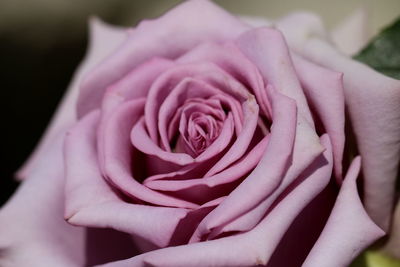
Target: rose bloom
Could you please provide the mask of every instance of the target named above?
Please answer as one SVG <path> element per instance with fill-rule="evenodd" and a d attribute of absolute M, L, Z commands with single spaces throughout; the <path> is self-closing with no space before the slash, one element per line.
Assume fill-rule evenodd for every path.
<path fill-rule="evenodd" d="M 25 181 L 0 213 L 0 266 L 77 266 L 101 264 L 105 266 L 319 266 L 330 267 L 347 266 L 360 252 L 391 229 L 391 220 L 394 207 L 395 181 L 399 161 L 400 117 L 400 82 L 380 74 L 338 52 L 327 40 L 324 28 L 314 15 L 296 13 L 277 21 L 271 26 L 251 26 L 208 1 L 196 0 L 185 2 L 157 19 L 140 23 L 136 28 L 127 30 L 106 26 L 93 19 L 89 54 L 80 69 L 37 150 L 18 174 Z M 351 140 L 345 134 L 345 123 L 352 127 L 360 157 L 355 155 Z M 362 204 L 356 183 L 361 168 L 363 175 Z M 345 107 L 350 115 L 345 122 Z"/>

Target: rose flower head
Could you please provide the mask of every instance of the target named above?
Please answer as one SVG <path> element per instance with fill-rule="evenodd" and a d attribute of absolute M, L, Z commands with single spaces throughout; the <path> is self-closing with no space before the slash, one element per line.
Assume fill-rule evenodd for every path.
<path fill-rule="evenodd" d="M 18 174 L 25 180 L 16 194 L 0 211 L 0 265 L 5 266 L 77 266 L 100 264 L 111 266 L 346 266 L 363 250 L 390 230 L 400 143 L 400 82 L 385 76 L 341 54 L 326 39 L 326 32 L 317 17 L 298 12 L 266 26 L 255 27 L 208 1 L 193 0 L 184 2 L 155 20 L 144 21 L 132 29 L 113 28 L 93 19 L 89 53 L 37 150 Z M 131 243 L 115 242 L 97 231 L 96 242 L 110 243 L 113 248 L 102 253 L 88 237 L 93 228 L 109 228 L 129 236 Z M 349 136 L 345 136 L 345 122 L 353 127 L 359 155 L 350 156 Z M 361 168 L 363 172 L 362 202 L 356 185 Z M 111 250 L 129 251 L 121 257 Z M 345 107 L 349 114 L 346 122 Z"/>

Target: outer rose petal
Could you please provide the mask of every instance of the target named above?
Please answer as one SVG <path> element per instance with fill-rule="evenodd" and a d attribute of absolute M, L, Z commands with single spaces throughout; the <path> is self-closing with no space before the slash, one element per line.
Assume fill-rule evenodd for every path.
<path fill-rule="evenodd" d="M 313 107 L 315 112 L 319 117 L 325 129 L 324 129 L 329 135 L 332 141 L 334 156 L 334 167 L 337 181 L 341 184 L 342 174 L 342 165 L 343 153 L 345 142 L 345 133 L 344 129 L 345 123 L 345 109 L 344 104 L 343 79 L 343 74 L 326 69 L 301 58 L 300 56 L 292 55 L 295 68 L 304 91 L 311 106 Z"/>
<path fill-rule="evenodd" d="M 188 210 L 175 208 L 155 207 L 144 205 L 130 204 L 120 199 L 107 183 L 101 175 L 97 161 L 96 148 L 96 127 L 99 120 L 99 112 L 94 111 L 82 118 L 70 132 L 66 140 L 65 146 L 66 182 L 66 212 L 65 216 L 69 223 L 83 226 L 98 227 L 109 227 L 126 233 L 133 234 L 149 241 L 156 246 L 163 247 L 168 245 L 177 225 L 182 218 L 186 216 Z"/>
<path fill-rule="evenodd" d="M 344 80 L 345 98 L 357 140 L 359 150 L 363 161 L 362 168 L 364 179 L 364 200 L 367 211 L 374 221 L 384 230 L 388 230 L 394 202 L 395 185 L 400 159 L 400 81 L 392 79 L 377 72 L 365 65 L 357 62 L 341 54 L 326 42 L 314 36 L 321 35 L 313 29 L 323 27 L 314 25 L 320 23 L 314 16 L 302 14 L 290 16 L 277 24 L 287 37 L 292 48 L 310 60 L 334 70 L 344 73 Z"/>
<path fill-rule="evenodd" d="M 368 11 L 364 8 L 359 8 L 347 17 L 338 25 L 335 28 L 332 32 L 332 37 L 333 41 L 338 48 L 344 53 L 351 56 L 355 54 L 366 45 L 370 37 L 370 31 L 368 23 Z"/>
<path fill-rule="evenodd" d="M 79 84 L 83 76 L 98 63 L 108 54 L 113 50 L 124 40 L 127 35 L 126 32 L 116 27 L 105 24 L 95 17 L 90 20 L 90 31 L 88 51 L 85 58 L 76 71 L 70 85 L 67 90 L 50 123 L 35 150 L 17 173 L 17 177 L 22 179 L 29 175 L 36 167 L 42 155 L 60 133 L 66 130 L 75 123 L 77 117 L 76 110 L 76 105 L 79 93 Z"/>
<path fill-rule="evenodd" d="M 307 204 L 326 187 L 330 179 L 330 175 L 325 175 L 332 172 L 332 164 L 328 164 L 327 159 L 321 156 L 316 164 L 321 166 L 317 170 L 303 181 L 291 192 L 284 198 L 276 206 L 255 228 L 248 232 L 205 242 L 192 243 L 192 244 L 166 248 L 139 255 L 130 259 L 107 264 L 102 266 L 113 267 L 137 266 L 182 267 L 191 266 L 195 267 L 214 266 L 218 267 L 235 266 L 246 266 L 263 265 L 267 264 L 277 245 L 286 231 L 293 221 Z M 331 162 L 331 156 L 329 156 Z"/>
<path fill-rule="evenodd" d="M 366 213 L 358 195 L 356 181 L 360 168 L 360 159 L 358 156 L 353 162 L 349 169 L 329 219 L 321 235 L 302 266 L 307 267 L 317 267 L 321 266 L 328 267 L 343 267 L 348 266 L 355 257 L 364 249 L 374 241 L 385 234 L 382 230 L 373 223 Z"/>
<path fill-rule="evenodd" d="M 194 234 L 191 240 L 198 240 L 210 233 L 215 228 L 225 224 L 252 209 L 271 194 L 279 185 L 291 161 L 296 131 L 296 117 L 297 113 L 295 101 L 277 92 L 272 91 L 271 94 L 274 121 L 272 126 L 270 140 L 266 148 L 266 151 L 257 166 L 241 184 L 215 209 L 205 217 Z M 274 166 L 274 168 L 269 168 L 269 166 Z M 244 199 L 243 196 L 249 196 Z M 248 192 L 252 192 L 251 196 Z"/>
<path fill-rule="evenodd" d="M 295 181 L 302 177 L 309 175 L 310 170 L 317 169 L 320 167 L 318 161 L 324 149 L 325 157 L 331 166 L 332 164 L 331 156 L 332 152 L 331 143 L 327 134 L 323 135 L 321 138 L 321 143 L 306 131 L 310 128 L 301 125 L 297 125 L 295 143 L 293 150 L 293 156 L 290 167 L 284 176 L 280 184 L 274 191 L 274 192 L 253 209 L 219 228 L 213 231 L 212 235 L 218 235 L 224 232 L 244 232 L 250 230 L 259 223 L 259 222 L 279 197 L 291 186 L 296 183 Z M 329 168 L 329 173 L 332 171 Z"/>
<path fill-rule="evenodd" d="M 168 191 L 189 190 L 191 195 L 202 195 L 206 192 L 210 193 L 214 187 L 233 182 L 240 178 L 252 170 L 256 166 L 263 155 L 264 152 L 269 140 L 269 136 L 265 136 L 263 140 L 258 143 L 254 148 L 241 158 L 241 159 L 222 171 L 214 175 L 206 177 L 184 180 L 150 180 L 145 184 L 150 188 L 163 191 Z M 194 194 L 193 191 L 197 192 Z"/>
<path fill-rule="evenodd" d="M 225 71 L 229 73 L 243 84 L 250 88 L 257 99 L 257 103 L 266 116 L 270 118 L 271 109 L 270 104 L 266 95 L 265 87 L 263 78 L 256 66 L 247 58 L 243 55 L 233 42 L 229 42 L 222 45 L 214 43 L 202 43 L 178 59 L 177 62 L 183 63 L 206 62 L 211 62 L 217 65 Z"/>
<path fill-rule="evenodd" d="M 234 116 L 236 133 L 239 133 L 242 127 L 242 123 L 240 119 L 242 115 L 240 103 L 250 97 L 245 87 L 216 65 L 209 62 L 191 63 L 193 64 L 178 64 L 177 66 L 166 71 L 155 80 L 152 85 L 147 96 L 145 111 L 145 119 L 147 130 L 154 143 L 158 143 L 158 136 L 157 119 L 162 104 L 167 99 L 169 95 L 174 94 L 175 89 L 192 80 L 191 82 L 202 82 L 205 87 L 201 90 L 192 91 L 192 93 L 198 92 L 204 96 L 198 95 L 202 98 L 208 95 L 214 95 L 227 104 Z M 235 99 L 240 101 L 231 101 Z M 165 148 L 168 150 L 168 146 Z"/>
<path fill-rule="evenodd" d="M 85 248 L 84 230 L 71 226 L 63 220 L 63 209 L 64 205 L 63 192 L 64 180 L 62 156 L 62 145 L 65 135 L 59 135 L 47 148 L 41 155 L 36 164 L 35 169 L 31 171 L 27 180 L 21 185 L 16 193 L 0 211 L 0 265 L 5 267 L 20 266 L 34 266 L 40 267 L 63 266 L 67 267 L 83 265 Z"/>
<path fill-rule="evenodd" d="M 302 123 L 308 123 L 312 129 L 314 125 L 311 113 L 307 104 L 306 98 L 303 92 L 295 71 L 289 51 L 284 37 L 281 32 L 275 29 L 266 27 L 250 30 L 248 31 L 238 37 L 235 43 L 246 57 L 257 66 L 264 78 L 266 84 L 272 85 L 272 87 L 281 93 L 295 100 L 297 104 L 299 117 L 298 120 Z"/>
<path fill-rule="evenodd" d="M 248 28 L 245 24 L 224 10 L 215 5 L 211 1 L 199 0 L 191 0 L 181 4 L 156 20 L 142 22 L 137 28 L 133 29 L 129 38 L 119 49 L 93 71 L 87 77 L 82 85 L 82 89 L 78 103 L 78 115 L 80 117 L 100 104 L 101 98 L 105 90 L 108 86 L 124 76 L 139 64 L 153 57 L 159 56 L 169 58 L 175 58 L 193 47 L 203 41 L 225 41 L 233 38 Z"/>
<path fill-rule="evenodd" d="M 104 164 L 103 168 L 105 177 L 115 186 L 124 193 L 136 199 L 140 199 L 144 201 L 158 205 L 165 206 L 194 208 L 198 206 L 186 201 L 162 194 L 158 192 L 151 190 L 137 181 L 132 175 L 132 156 L 133 148 L 130 142 L 130 132 L 133 125 L 137 122 L 143 111 L 144 103 L 144 98 L 129 101 L 119 106 L 108 119 L 105 123 L 102 133 L 104 136 L 102 145 L 104 153 Z M 142 166 L 133 165 L 133 167 L 141 168 Z"/>

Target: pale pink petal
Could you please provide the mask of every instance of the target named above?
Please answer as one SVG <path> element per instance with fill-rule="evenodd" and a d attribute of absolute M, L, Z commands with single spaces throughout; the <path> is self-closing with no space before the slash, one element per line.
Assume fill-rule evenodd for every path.
<path fill-rule="evenodd" d="M 71 226 L 63 219 L 64 203 L 64 181 L 62 151 L 62 146 L 64 138 L 64 133 L 58 135 L 42 154 L 35 167 L 10 200 L 0 209 L 0 265 L 5 267 L 22 266 L 63 266 L 67 267 L 82 266 L 85 260 L 85 234 L 84 229 Z"/>
<path fill-rule="evenodd" d="M 83 84 L 79 102 L 78 114 L 80 116 L 99 105 L 100 100 L 99 96 L 103 95 L 105 89 L 111 84 L 115 82 L 141 63 L 153 57 L 159 56 L 169 58 L 175 58 L 193 47 L 203 41 L 223 41 L 235 38 L 239 34 L 248 28 L 248 27 L 235 17 L 217 6 L 210 1 L 198 0 L 194 0 L 184 2 L 159 18 L 151 21 L 144 21 L 137 28 L 133 29 L 128 40 L 106 60 L 92 71 Z"/>
<path fill-rule="evenodd" d="M 194 231 L 198 224 L 206 215 L 223 201 L 225 197 L 219 197 L 214 199 L 203 204 L 197 208 L 192 210 L 188 210 L 186 217 L 181 220 L 177 226 L 175 231 L 170 241 L 169 246 L 174 246 L 187 244 L 190 237 Z"/>
<path fill-rule="evenodd" d="M 342 165 L 343 153 L 345 142 L 345 134 L 344 129 L 345 119 L 343 79 L 343 74 L 323 68 L 304 59 L 298 56 L 294 55 L 292 56 L 295 68 L 304 91 L 307 97 L 309 104 L 321 120 L 326 132 L 328 133 L 331 139 L 333 147 L 335 164 L 334 167 L 337 180 L 341 183 L 342 175 Z"/>
<path fill-rule="evenodd" d="M 350 56 L 354 55 L 362 49 L 367 43 L 371 36 L 371 31 L 369 23 L 369 16 L 368 12 L 366 8 L 358 8 L 349 15 L 342 20 L 339 24 L 335 26 L 331 33 L 332 39 L 335 45 L 345 54 Z"/>
<path fill-rule="evenodd" d="M 144 183 L 150 188 L 163 191 L 174 191 L 186 189 L 198 191 L 191 187 L 198 186 L 204 186 L 208 188 L 204 190 L 212 190 L 211 188 L 216 186 L 234 181 L 244 175 L 256 166 L 263 155 L 270 136 L 268 135 L 262 140 L 251 150 L 239 160 L 227 168 L 220 172 L 211 176 L 184 180 L 180 179 L 176 179 L 171 175 L 165 175 L 151 179 L 146 179 Z"/>
<path fill-rule="evenodd" d="M 314 124 L 311 113 L 307 104 L 307 101 L 299 82 L 292 61 L 285 39 L 281 32 L 275 29 L 265 27 L 248 31 L 238 37 L 235 43 L 246 57 L 247 57 L 257 66 L 264 78 L 266 84 L 270 85 L 283 94 L 293 99 L 297 102 L 299 116 L 304 118 L 307 123 L 313 128 Z"/>
<path fill-rule="evenodd" d="M 228 168 L 212 176 L 191 179 L 179 180 L 168 177 L 163 177 L 157 180 L 149 180 L 144 182 L 146 186 L 152 189 L 167 192 L 172 192 L 176 195 L 179 195 L 181 198 L 188 199 L 193 202 L 198 203 L 204 203 L 204 201 L 208 201 L 217 197 L 228 195 L 242 180 L 249 173 L 254 169 L 263 155 L 269 139 L 269 136 L 267 136 L 262 140 L 251 150 L 238 161 Z"/>
<path fill-rule="evenodd" d="M 202 82 L 209 85 L 203 91 L 209 92 L 213 89 L 216 98 L 221 96 L 217 91 L 225 92 L 222 102 L 225 102 L 229 106 L 235 120 L 235 129 L 237 133 L 240 132 L 242 125 L 242 116 L 240 103 L 248 99 L 250 95 L 246 88 L 228 73 L 214 64 L 209 62 L 201 62 L 192 64 L 180 64 L 172 68 L 165 72 L 156 79 L 149 90 L 145 107 L 145 121 L 150 136 L 154 143 L 158 144 L 158 124 L 157 119 L 160 112 L 160 107 L 173 90 L 174 91 L 186 81 L 194 80 Z M 200 90 L 198 94 L 205 93 Z M 232 101 L 236 99 L 239 101 Z"/>
<path fill-rule="evenodd" d="M 389 228 L 394 198 L 396 180 L 400 158 L 400 81 L 395 80 L 378 73 L 365 65 L 344 57 L 339 54 L 328 45 L 317 40 L 310 41 L 308 48 L 310 58 L 319 63 L 340 71 L 344 71 L 344 84 L 346 100 L 363 162 L 364 188 L 364 201 L 366 209 L 374 221 L 385 231 Z"/>
<path fill-rule="evenodd" d="M 194 160 L 197 162 L 202 162 L 212 158 L 220 153 L 225 150 L 232 139 L 234 131 L 234 122 L 233 118 L 232 113 L 228 113 L 228 117 L 225 120 L 222 127 L 220 134 L 214 142 L 202 153 Z"/>
<path fill-rule="evenodd" d="M 118 106 L 121 102 L 146 97 L 153 81 L 166 70 L 174 65 L 173 61 L 161 58 L 155 58 L 145 62 L 127 74 L 117 82 L 109 86 L 105 92 L 102 103 L 102 116 L 107 116 L 103 113 L 110 113 L 114 107 Z"/>
<path fill-rule="evenodd" d="M 170 120 L 165 133 L 160 132 L 161 139 L 163 134 L 166 134 L 167 141 L 171 142 L 177 135 L 179 133 L 182 138 L 186 138 L 185 136 L 187 125 L 187 119 L 190 118 L 191 114 L 195 112 L 208 116 L 212 116 L 215 120 L 220 121 L 225 120 L 226 116 L 221 102 L 215 97 L 207 99 L 193 99 L 189 100 L 182 106 L 178 107 L 175 113 Z"/>
<path fill-rule="evenodd" d="M 139 150 L 147 155 L 150 155 L 158 158 L 165 162 L 169 162 L 178 165 L 184 166 L 184 165 L 201 163 L 217 155 L 223 151 L 227 146 L 230 142 L 233 136 L 234 130 L 234 124 L 231 112 L 229 113 L 227 118 L 224 122 L 220 134 L 214 142 L 202 153 L 197 157 L 193 158 L 188 154 L 184 153 L 168 152 L 164 150 L 159 147 L 151 140 L 146 131 L 144 120 L 143 118 L 139 120 L 137 124 L 133 128 L 131 134 L 131 141 L 134 146 Z"/>
<path fill-rule="evenodd" d="M 164 161 L 183 166 L 194 163 L 194 159 L 190 155 L 186 153 L 176 153 L 168 152 L 164 150 L 151 140 L 147 132 L 145 122 L 143 117 L 134 126 L 131 132 L 131 141 L 134 147 L 140 151 L 147 155 L 151 155 L 159 158 Z"/>
<path fill-rule="evenodd" d="M 315 38 L 328 39 L 327 33 L 323 23 L 320 17 L 313 13 L 307 12 L 293 12 L 281 18 L 275 22 L 275 26 L 285 35 L 285 39 L 292 51 L 301 50 L 305 42 L 311 37 Z"/>
<path fill-rule="evenodd" d="M 159 58 L 155 58 L 148 61 L 139 66 L 116 83 L 109 87 L 104 94 L 101 106 L 101 119 L 99 124 L 98 149 L 100 163 L 100 167 L 104 166 L 104 156 L 103 145 L 105 136 L 103 135 L 105 123 L 116 108 L 127 101 L 145 97 L 154 79 L 160 75 L 164 71 L 173 65 L 173 62 L 169 60 Z"/>
<path fill-rule="evenodd" d="M 201 169 L 202 165 L 202 164 L 196 165 L 198 164 L 190 164 L 192 165 L 187 165 L 181 168 L 176 171 L 173 171 L 165 173 L 156 174 L 148 177 L 142 182 L 147 185 L 147 183 L 151 181 L 162 180 L 181 180 L 186 178 L 187 177 L 192 177 L 191 173 L 193 170 L 196 174 L 197 172 L 195 171 L 200 171 L 200 173 L 204 173 L 203 172 L 202 170 L 196 170 L 199 168 Z M 203 163 L 207 165 L 207 162 Z"/>
<path fill-rule="evenodd" d="M 296 107 L 294 101 L 275 91 L 271 91 L 271 99 L 273 111 L 273 123 L 271 131 L 271 136 L 265 153 L 257 166 L 243 182 L 214 210 L 202 221 L 193 236 L 194 239 L 201 238 L 209 233 L 213 228 L 218 227 L 232 220 L 253 208 L 272 193 L 279 186 L 290 163 L 294 144 L 296 129 Z M 274 165 L 274 169 L 269 167 Z M 242 196 L 249 196 L 245 198 Z"/>
<path fill-rule="evenodd" d="M 248 16 L 244 15 L 246 16 L 240 16 L 240 19 L 248 24 L 253 27 L 264 27 L 266 26 L 273 27 L 273 21 L 270 20 L 264 17 L 254 16 Z"/>
<path fill-rule="evenodd" d="M 318 240 L 302 266 L 307 267 L 321 266 L 332 267 L 343 267 L 348 266 L 355 257 L 364 249 L 377 239 L 383 236 L 384 232 L 376 225 L 371 220 L 365 211 L 358 194 L 356 180 L 358 176 L 360 168 L 360 158 L 358 157 L 352 163 L 345 178 L 334 207 L 326 225 Z"/>
<path fill-rule="evenodd" d="M 228 166 L 234 162 L 242 157 L 247 150 L 253 138 L 255 138 L 254 135 L 256 129 L 259 116 L 259 108 L 254 97 L 249 99 L 242 104 L 243 108 L 244 122 L 242 131 L 240 132 L 235 141 L 226 153 L 222 157 L 205 175 L 205 177 L 211 176 L 223 170 Z"/>
<path fill-rule="evenodd" d="M 261 256 L 262 262 L 267 263 L 270 259 L 284 235 L 288 230 L 295 219 L 298 218 L 300 212 L 327 187 L 332 176 L 332 153 L 330 141 L 327 135 L 321 137 L 321 143 L 328 148 L 324 153 L 324 154 L 317 158 L 302 176 L 296 182 L 301 183 L 293 188 L 288 188 L 289 192 L 282 199 L 272 210 L 250 233 L 254 235 L 254 238 L 258 238 L 263 247 Z M 261 242 L 267 238 L 269 242 L 261 243 Z M 296 240 L 301 244 L 302 240 Z"/>
<path fill-rule="evenodd" d="M 321 65 L 339 72 L 343 72 L 345 98 L 356 137 L 359 151 L 362 157 L 362 170 L 364 178 L 364 203 L 367 211 L 374 221 L 384 230 L 388 230 L 389 228 L 394 201 L 395 185 L 400 159 L 400 81 L 388 77 L 375 71 L 364 64 L 355 61 L 341 54 L 325 41 L 311 36 L 316 36 L 312 28 L 319 28 L 317 19 L 304 16 L 300 18 L 295 17 L 290 19 L 293 23 L 286 25 L 284 21 L 279 24 L 284 33 L 288 36 L 289 42 L 293 49 L 310 60 Z M 295 24 L 299 32 L 295 34 L 290 31 L 290 26 L 294 24 Z"/>
<path fill-rule="evenodd" d="M 84 59 L 76 71 L 68 88 L 62 100 L 52 118 L 51 121 L 37 146 L 35 150 L 16 175 L 20 180 L 27 176 L 36 168 L 36 164 L 40 161 L 41 155 L 45 152 L 47 148 L 61 132 L 63 132 L 73 125 L 77 118 L 76 106 L 79 93 L 79 84 L 85 74 L 99 62 L 125 39 L 127 35 L 123 30 L 113 26 L 108 25 L 96 18 L 92 18 L 89 22 L 89 29 L 90 33 L 88 50 Z"/>
<path fill-rule="evenodd" d="M 133 172 L 137 169 L 145 167 L 140 164 L 135 164 L 133 155 L 134 149 L 130 141 L 130 135 L 132 127 L 137 123 L 143 112 L 144 103 L 143 99 L 138 99 L 129 101 L 118 107 L 108 119 L 105 123 L 103 131 L 104 137 L 103 149 L 104 153 L 104 164 L 103 168 L 105 176 L 110 182 L 120 190 L 134 199 L 138 199 L 155 204 L 163 206 L 181 207 L 188 208 L 195 208 L 197 205 L 165 195 L 149 189 L 134 179 Z"/>
<path fill-rule="evenodd" d="M 301 266 L 320 235 L 331 212 L 340 187 L 337 185 L 332 176 L 327 186 L 319 193 L 313 199 L 297 216 L 285 233 L 279 242 L 270 258 L 267 267 L 283 266 Z M 332 151 L 331 151 L 329 167 L 331 169 L 328 171 L 332 173 Z M 281 200 L 286 195 L 286 191 L 279 199 Z M 288 191 L 292 190 L 293 186 L 291 186 Z M 322 166 L 326 170 L 328 167 Z M 325 178 L 330 176 L 328 174 Z"/>
<path fill-rule="evenodd" d="M 171 152 L 171 148 L 169 142 L 167 130 L 167 126 L 179 107 L 183 106 L 186 101 L 192 99 L 208 99 L 214 96 L 222 94 L 225 95 L 225 98 L 231 97 L 223 93 L 220 88 L 214 87 L 204 81 L 191 78 L 183 78 L 177 85 L 169 94 L 159 108 L 158 113 L 158 133 L 161 139 L 161 144 L 165 149 L 166 151 Z M 231 140 L 227 138 L 227 143 Z M 147 101 L 151 101 L 149 98 Z"/>
<path fill-rule="evenodd" d="M 204 43 L 199 45 L 181 57 L 177 59 L 177 62 L 182 63 L 211 62 L 217 65 L 222 69 L 230 74 L 247 87 L 247 89 L 255 95 L 263 113 L 270 119 L 271 106 L 266 95 L 264 81 L 257 67 L 247 58 L 239 50 L 233 43 L 228 42 L 224 44 Z"/>
<path fill-rule="evenodd" d="M 126 203 L 116 195 L 116 193 L 104 179 L 101 175 L 97 160 L 96 147 L 96 129 L 99 119 L 99 112 L 93 111 L 86 116 L 70 131 L 66 140 L 65 147 L 66 185 L 66 205 L 65 218 L 71 224 L 89 227 L 111 228 L 140 237 L 159 247 L 164 247 L 168 245 L 176 227 L 182 218 L 186 216 L 188 210 L 182 209 L 156 207 Z"/>
<path fill-rule="evenodd" d="M 281 32 L 275 29 L 265 27 L 249 31 L 241 35 L 235 42 L 244 55 L 248 57 L 259 69 L 264 78 L 266 83 L 281 93 L 291 98 L 296 101 L 298 109 L 297 116 L 297 124 L 301 126 L 308 137 L 315 140 L 314 144 L 318 144 L 318 137 L 315 131 L 314 121 L 311 114 L 305 95 L 302 89 L 292 62 L 291 56 L 284 37 Z M 301 141 L 296 140 L 295 145 L 303 146 Z M 297 140 L 301 136 L 296 135 Z"/>
<path fill-rule="evenodd" d="M 308 134 L 304 131 L 308 128 L 298 126 L 296 130 L 296 139 L 293 154 L 293 160 L 286 174 L 278 188 L 276 188 L 274 192 L 253 209 L 228 223 L 212 231 L 210 238 L 215 237 L 225 232 L 243 232 L 248 231 L 257 225 L 278 198 L 282 197 L 288 189 L 302 179 L 307 176 L 320 167 L 321 158 L 324 158 L 327 162 L 326 170 L 322 173 L 318 172 L 312 175 L 330 175 L 333 163 L 332 160 L 332 149 L 330 139 L 326 134 L 321 137 L 321 145 L 318 140 L 314 140 L 313 136 Z M 324 154 L 321 154 L 325 148 Z"/>
<path fill-rule="evenodd" d="M 109 263 L 100 266 L 105 267 L 129 267 L 133 266 L 142 267 L 148 266 L 169 267 L 202 267 L 206 266 L 225 267 L 227 266 L 232 267 L 253 266 L 262 263 L 258 257 L 259 251 L 257 244 L 258 239 L 251 241 L 245 234 L 240 236 L 228 237 L 216 240 L 166 248 L 150 252 L 125 260 Z"/>
<path fill-rule="evenodd" d="M 330 179 L 332 164 L 327 164 L 327 160 L 321 157 L 320 167 L 315 173 L 303 181 L 288 194 L 254 229 L 248 232 L 205 242 L 192 243 L 192 244 L 166 248 L 146 253 L 126 260 L 110 263 L 102 266 L 112 267 L 145 266 L 176 267 L 192 266 L 195 267 L 213 266 L 218 267 L 233 266 L 245 266 L 266 265 L 282 237 L 301 211 L 326 187 Z M 326 174 L 328 169 L 328 175 L 323 175 Z"/>

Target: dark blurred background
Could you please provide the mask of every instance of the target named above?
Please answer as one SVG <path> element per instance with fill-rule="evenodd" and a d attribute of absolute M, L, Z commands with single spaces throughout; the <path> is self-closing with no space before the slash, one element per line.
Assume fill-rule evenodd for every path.
<path fill-rule="evenodd" d="M 1 107 L 0 188 L 0 206 L 11 196 L 18 184 L 13 178 L 14 173 L 21 165 L 35 146 L 51 117 L 68 84 L 75 69 L 85 53 L 87 40 L 87 21 L 89 16 L 94 15 L 111 24 L 130 26 L 135 25 L 139 20 L 158 16 L 181 1 L 178 0 L 137 0 L 133 1 L 117 0 L 0 0 L 0 93 Z M 396 0 L 375 1 L 369 0 L 328 2 L 315 0 L 293 1 L 276 1 L 254 0 L 250 1 L 234 0 L 216 0 L 216 2 L 232 12 L 249 15 L 266 16 L 273 18 L 281 16 L 291 11 L 300 9 L 314 11 L 322 15 L 327 25 L 331 27 L 358 7 L 365 7 L 370 11 L 372 32 L 376 32 L 381 26 L 390 22 L 395 16 L 399 15 L 400 1 Z"/>

